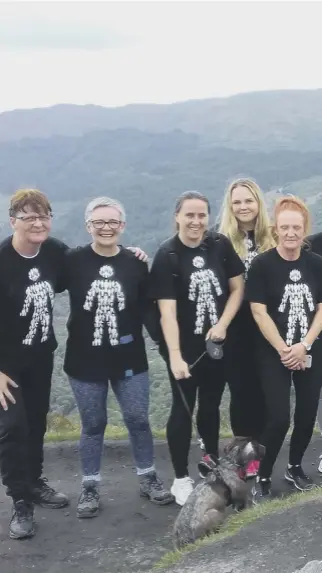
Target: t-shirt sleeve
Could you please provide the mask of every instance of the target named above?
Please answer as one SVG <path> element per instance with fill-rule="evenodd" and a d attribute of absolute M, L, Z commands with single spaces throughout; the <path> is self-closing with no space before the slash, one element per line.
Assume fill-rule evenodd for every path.
<path fill-rule="evenodd" d="M 267 283 L 263 269 L 262 261 L 257 257 L 253 261 L 248 272 L 248 277 L 246 282 L 245 299 L 249 302 L 267 304 L 267 298 L 266 285 Z"/>
<path fill-rule="evenodd" d="M 61 262 L 59 266 L 59 270 L 56 284 L 55 293 L 61 293 L 68 289 L 69 281 L 69 254 L 71 250 L 68 246 L 62 243 L 61 248 L 60 260 Z"/>
<path fill-rule="evenodd" d="M 317 296 L 317 301 L 318 303 L 322 303 L 322 257 L 318 256 L 314 256 L 315 262 L 315 279 L 317 283 L 317 290 L 316 288 Z"/>
<path fill-rule="evenodd" d="M 157 252 L 154 258 L 150 272 L 149 281 L 149 297 L 154 300 L 160 300 L 165 299 L 172 300 L 176 300 L 175 278 L 174 279 L 171 267 L 169 253 L 161 247 Z"/>
<path fill-rule="evenodd" d="M 318 233 L 307 237 L 306 241 L 309 245 L 311 251 L 321 256 L 322 256 L 322 233 Z"/>
<path fill-rule="evenodd" d="M 140 270 L 139 293 L 139 302 L 140 306 L 145 307 L 148 299 L 149 281 L 149 275 L 148 264 L 145 262 L 137 261 L 140 265 Z"/>
<path fill-rule="evenodd" d="M 243 262 L 235 251 L 231 242 L 227 237 L 222 236 L 223 245 L 224 249 L 224 260 L 226 275 L 228 279 L 244 274 L 245 268 Z"/>

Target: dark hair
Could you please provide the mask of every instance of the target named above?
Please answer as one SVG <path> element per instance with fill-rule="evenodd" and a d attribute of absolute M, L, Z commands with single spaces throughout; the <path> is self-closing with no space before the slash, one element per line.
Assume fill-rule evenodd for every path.
<path fill-rule="evenodd" d="M 184 201 L 188 200 L 197 199 L 202 201 L 206 203 L 207 205 L 208 210 L 208 214 L 210 214 L 211 210 L 210 205 L 208 198 L 204 195 L 197 191 L 184 191 L 178 198 L 175 205 L 175 214 L 179 213 L 183 205 Z"/>
<path fill-rule="evenodd" d="M 203 201 L 207 206 L 208 210 L 208 214 L 210 214 L 211 210 L 210 205 L 208 198 L 204 195 L 197 191 L 184 191 L 178 198 L 175 205 L 175 214 L 178 214 L 180 212 L 184 202 L 187 200 L 197 199 Z M 176 221 L 175 228 L 175 229 L 178 233 L 179 229 L 179 225 Z"/>
<path fill-rule="evenodd" d="M 52 208 L 48 199 L 45 194 L 40 191 L 36 189 L 18 189 L 10 199 L 9 214 L 10 217 L 15 217 L 19 211 L 25 211 L 26 207 L 30 207 L 34 211 L 39 214 L 45 213 L 46 214 L 52 214 Z"/>

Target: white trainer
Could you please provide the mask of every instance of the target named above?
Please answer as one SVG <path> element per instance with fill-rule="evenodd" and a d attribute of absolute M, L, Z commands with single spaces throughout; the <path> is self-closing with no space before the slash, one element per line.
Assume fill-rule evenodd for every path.
<path fill-rule="evenodd" d="M 172 494 L 175 498 L 175 500 L 178 505 L 183 506 L 187 500 L 190 494 L 192 493 L 193 489 L 194 480 L 187 476 L 183 478 L 178 479 L 174 479 L 173 486 L 172 484 L 171 491 Z"/>
<path fill-rule="evenodd" d="M 318 467 L 318 472 L 322 473 L 322 453 L 319 457 L 319 461 L 320 459 Z"/>

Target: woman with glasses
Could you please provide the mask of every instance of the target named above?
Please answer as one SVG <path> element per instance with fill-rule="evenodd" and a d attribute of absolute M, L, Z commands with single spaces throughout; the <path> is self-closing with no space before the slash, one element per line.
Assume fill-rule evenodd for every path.
<path fill-rule="evenodd" d="M 68 322 L 68 335 L 64 367 L 73 390 L 81 418 L 82 428 L 80 451 L 82 470 L 82 486 L 77 508 L 77 517 L 84 518 L 97 516 L 100 508 L 100 496 L 99 492 L 101 460 L 105 428 L 107 423 L 107 400 L 109 385 L 113 391 L 119 403 L 130 437 L 140 488 L 140 494 L 157 504 L 164 505 L 173 502 L 173 496 L 165 489 L 155 470 L 152 436 L 148 418 L 149 386 L 148 365 L 142 328 L 145 308 L 148 273 L 147 264 L 135 257 L 133 253 L 119 246 L 119 240 L 125 226 L 125 214 L 121 203 L 106 197 L 102 197 L 92 201 L 87 207 L 85 213 L 86 227 L 92 238 L 91 245 L 69 251 L 66 260 L 66 283 L 70 297 L 70 316 Z"/>
<path fill-rule="evenodd" d="M 67 247 L 59 241 L 48 236 L 51 230 L 52 208 L 46 196 L 38 190 L 24 189 L 17 191 L 11 199 L 9 214 L 13 233 L 0 246 L 0 400 L 0 466 L 3 484 L 13 501 L 13 513 L 9 528 L 10 538 L 18 539 L 33 536 L 35 532 L 34 521 L 34 503 L 51 508 L 59 508 L 68 505 L 67 497 L 51 488 L 42 476 L 43 462 L 43 446 L 50 395 L 54 353 L 57 344 L 53 329 L 53 306 L 54 294 L 61 291 L 60 276 Z"/>

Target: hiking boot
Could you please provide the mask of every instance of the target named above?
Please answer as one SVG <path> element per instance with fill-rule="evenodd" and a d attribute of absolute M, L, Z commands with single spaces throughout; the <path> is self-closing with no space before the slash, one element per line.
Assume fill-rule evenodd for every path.
<path fill-rule="evenodd" d="M 148 498 L 152 502 L 158 505 L 166 505 L 170 504 L 174 502 L 174 497 L 169 491 L 165 489 L 161 480 L 157 475 L 156 472 L 152 472 L 139 476 L 140 488 L 140 496 Z"/>
<path fill-rule="evenodd" d="M 291 466 L 287 467 L 285 474 L 285 478 L 288 482 L 293 484 L 298 491 L 305 491 L 310 490 L 316 486 L 313 481 L 310 477 L 305 474 L 300 464 L 297 466 Z"/>
<path fill-rule="evenodd" d="M 78 518 L 91 518 L 97 516 L 99 512 L 100 507 L 100 503 L 99 482 L 93 480 L 89 480 L 82 483 L 82 487 L 77 506 L 76 514 Z"/>
<path fill-rule="evenodd" d="M 250 479 L 257 476 L 258 474 L 260 463 L 258 460 L 254 460 L 250 462 L 249 462 L 246 468 L 246 479 Z"/>
<path fill-rule="evenodd" d="M 65 494 L 58 492 L 48 485 L 48 480 L 45 478 L 39 478 L 36 483 L 32 486 L 32 490 L 33 502 L 43 507 L 51 508 L 56 509 L 65 507 L 69 504 L 69 500 Z"/>
<path fill-rule="evenodd" d="M 182 507 L 186 502 L 193 490 L 193 486 L 194 482 L 189 476 L 183 478 L 175 479 L 171 488 L 171 492 L 175 498 L 176 503 Z"/>
<path fill-rule="evenodd" d="M 218 458 L 210 454 L 205 454 L 202 458 L 200 462 L 198 464 L 199 476 L 203 479 L 205 479 L 209 472 L 213 470 L 217 465 L 218 461 Z"/>
<path fill-rule="evenodd" d="M 257 477 L 256 482 L 251 492 L 252 494 L 252 501 L 253 505 L 255 505 L 272 500 L 273 498 L 271 491 L 271 479 L 267 478 L 261 478 Z"/>
<path fill-rule="evenodd" d="M 9 529 L 9 537 L 12 539 L 23 539 L 32 537 L 35 533 L 34 514 L 34 508 L 33 503 L 22 500 L 20 500 L 13 503 L 13 514 L 10 522 Z"/>

